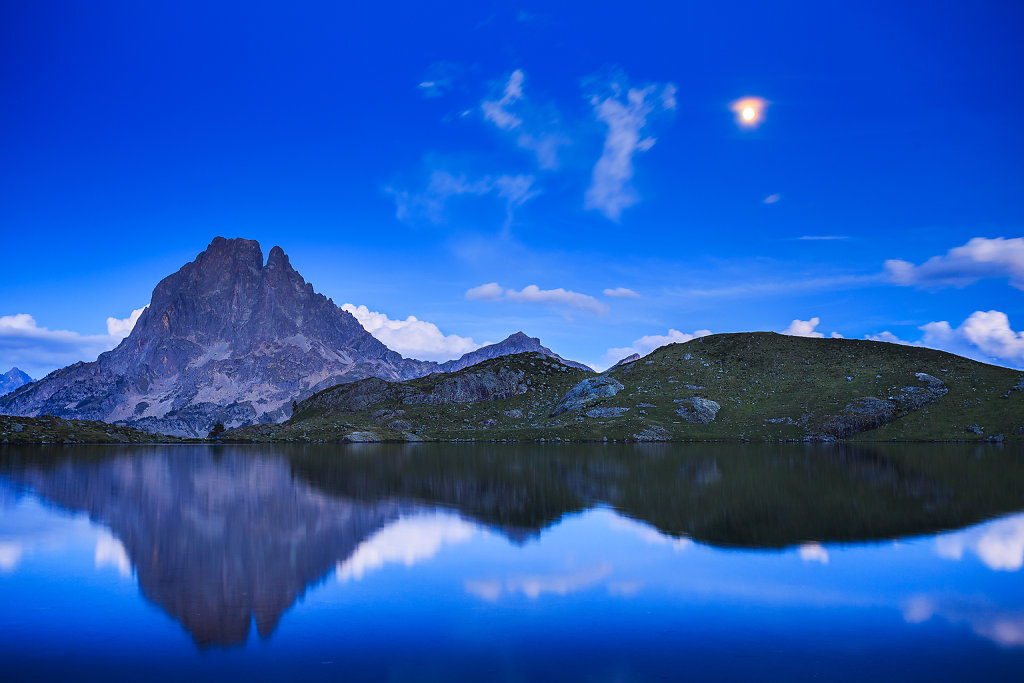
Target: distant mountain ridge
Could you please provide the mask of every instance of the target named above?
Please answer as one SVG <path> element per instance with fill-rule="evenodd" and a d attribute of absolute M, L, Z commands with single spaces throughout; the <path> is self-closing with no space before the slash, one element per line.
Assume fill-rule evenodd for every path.
<path fill-rule="evenodd" d="M 588 365 L 565 359 L 542 345 L 539 338 L 531 337 L 520 331 L 511 335 L 501 342 L 485 346 L 465 354 L 460 358 L 439 364 L 438 369 L 443 372 L 454 372 L 487 360 L 507 355 L 526 352 L 538 352 L 557 360 L 570 367 L 587 370 L 593 370 Z"/>
<path fill-rule="evenodd" d="M 255 423 L 280 421 L 290 415 L 292 402 L 336 384 L 372 377 L 393 381 L 415 378 L 452 367 L 462 368 L 527 346 L 566 363 L 535 339 L 520 333 L 444 364 L 405 358 L 383 344 L 362 327 L 356 318 L 319 293 L 293 268 L 281 247 L 273 246 L 264 265 L 262 249 L 257 241 L 216 237 L 201 254 L 155 286 L 150 303 L 129 335 L 113 350 L 100 355 L 97 361 L 73 364 L 0 398 L 0 413 L 27 416 L 52 415 L 69 419 L 97 420 L 180 436 L 204 436 L 218 420 L 231 427 Z"/>
<path fill-rule="evenodd" d="M 28 374 L 13 366 L 8 372 L 0 375 L 0 396 L 7 394 L 24 385 L 34 381 Z"/>

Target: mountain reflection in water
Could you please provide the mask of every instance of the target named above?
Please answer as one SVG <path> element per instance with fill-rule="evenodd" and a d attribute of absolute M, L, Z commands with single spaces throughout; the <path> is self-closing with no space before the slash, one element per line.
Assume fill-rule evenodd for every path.
<path fill-rule="evenodd" d="M 608 509 L 611 522 L 662 543 L 755 549 L 797 548 L 804 561 L 828 562 L 827 544 L 895 539 L 957 529 L 1024 508 L 1024 452 L 1011 448 L 949 446 L 661 445 L 430 445 L 294 446 L 290 447 L 5 448 L 0 451 L 0 483 L 67 510 L 83 512 L 110 531 L 102 550 L 98 542 L 95 561 L 133 569 L 143 595 L 181 623 L 200 647 L 237 645 L 246 642 L 253 620 L 261 637 L 271 636 L 283 614 L 313 586 L 328 576 L 354 582 L 389 562 L 410 565 L 433 554 L 440 545 L 462 543 L 481 527 L 520 545 L 529 542 L 573 512 Z M 548 591 L 559 594 L 606 579 L 612 565 L 601 562 L 561 575 L 466 579 L 465 590 L 487 602 L 509 593 L 536 597 Z M 918 596 L 904 606 L 907 622 L 924 621 L 944 611 L 949 619 L 971 623 L 979 608 Z M 994 569 L 1020 570 L 1020 556 L 1000 545 L 977 551 Z M 941 538 L 938 553 L 952 557 L 979 543 L 969 530 Z M 608 588 L 627 596 L 636 586 L 620 581 Z M 1023 645 L 1013 636 L 1003 636 L 1003 645 Z"/>

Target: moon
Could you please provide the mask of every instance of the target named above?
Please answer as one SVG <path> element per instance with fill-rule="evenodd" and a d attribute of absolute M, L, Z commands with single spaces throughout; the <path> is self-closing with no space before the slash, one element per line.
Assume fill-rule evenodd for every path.
<path fill-rule="evenodd" d="M 764 109 L 768 106 L 769 102 L 759 97 L 753 96 L 746 96 L 731 102 L 729 108 L 736 114 L 736 120 L 740 127 L 745 128 L 754 128 L 758 126 L 762 123 Z"/>

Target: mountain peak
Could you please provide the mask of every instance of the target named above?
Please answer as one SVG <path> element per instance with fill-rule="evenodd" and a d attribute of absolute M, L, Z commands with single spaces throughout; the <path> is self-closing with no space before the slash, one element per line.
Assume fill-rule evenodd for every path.
<path fill-rule="evenodd" d="M 129 335 L 113 350 L 100 355 L 96 362 L 67 367 L 0 403 L 0 411 L 30 416 L 48 413 L 68 418 L 104 420 L 177 435 L 204 435 L 218 420 L 230 426 L 251 422 L 280 419 L 287 415 L 292 401 L 334 384 L 373 376 L 393 380 L 426 374 L 431 365 L 403 358 L 368 333 L 353 316 L 319 293 L 294 270 L 281 246 L 272 247 L 265 266 L 259 241 L 217 236 L 196 258 L 156 284 L 150 303 Z"/>
<path fill-rule="evenodd" d="M 6 394 L 15 390 L 24 385 L 34 381 L 28 374 L 13 366 L 9 371 L 0 375 L 0 395 Z"/>
<path fill-rule="evenodd" d="M 517 331 L 506 338 L 502 343 L 514 342 L 515 343 L 525 343 L 534 342 L 539 345 L 540 340 L 537 338 L 530 337 L 521 331 Z"/>

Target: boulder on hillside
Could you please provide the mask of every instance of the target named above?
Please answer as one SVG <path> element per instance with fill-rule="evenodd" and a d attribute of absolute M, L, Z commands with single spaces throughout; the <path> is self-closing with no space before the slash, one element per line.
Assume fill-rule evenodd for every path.
<path fill-rule="evenodd" d="M 586 379 L 575 386 L 560 400 L 551 413 L 550 417 L 555 417 L 571 410 L 577 410 L 590 405 L 601 399 L 613 396 L 624 387 L 621 383 L 607 376 L 599 376 Z"/>
<path fill-rule="evenodd" d="M 699 397 L 691 397 L 683 399 L 675 399 L 675 403 L 679 404 L 679 408 L 675 411 L 679 416 L 689 422 L 699 424 L 707 424 L 712 422 L 716 418 L 717 414 L 721 407 L 717 402 Z"/>

